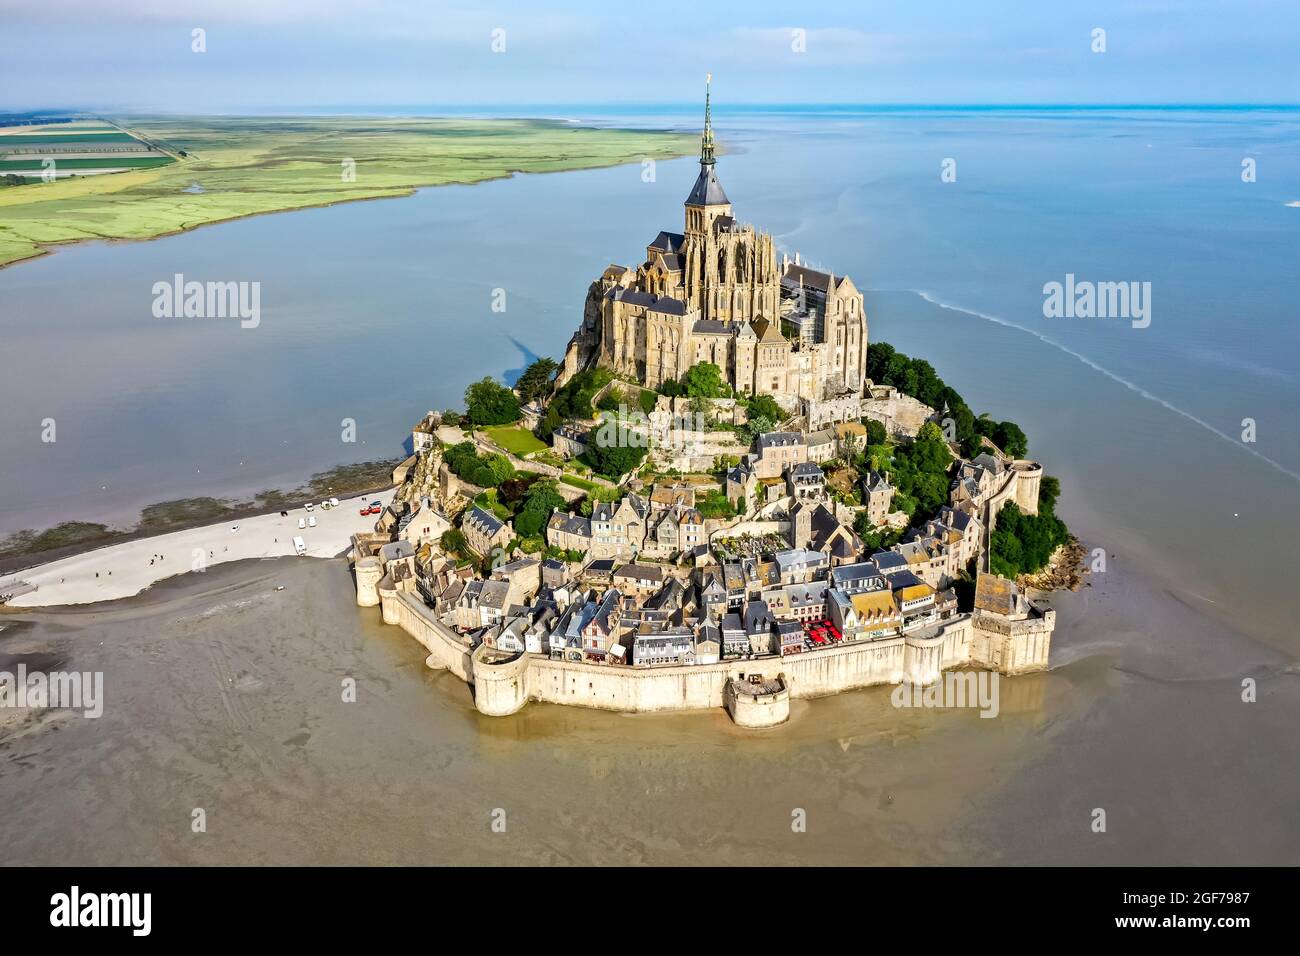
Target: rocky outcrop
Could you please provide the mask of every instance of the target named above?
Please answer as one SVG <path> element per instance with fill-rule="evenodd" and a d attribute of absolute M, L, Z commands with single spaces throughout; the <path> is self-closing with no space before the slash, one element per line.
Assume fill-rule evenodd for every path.
<path fill-rule="evenodd" d="M 441 446 L 436 445 L 416 454 L 414 466 L 408 469 L 405 482 L 400 485 L 396 493 L 395 500 L 407 503 L 414 507 L 426 496 L 437 506 L 441 505 L 443 497 L 439 481 L 439 470 L 443 461 L 443 452 Z"/>

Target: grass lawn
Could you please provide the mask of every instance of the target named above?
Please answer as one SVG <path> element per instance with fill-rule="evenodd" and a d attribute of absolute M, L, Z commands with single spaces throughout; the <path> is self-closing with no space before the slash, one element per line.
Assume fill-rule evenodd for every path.
<path fill-rule="evenodd" d="M 696 140 L 685 134 L 646 130 L 581 128 L 560 121 L 511 119 L 304 117 L 130 117 L 121 124 L 146 139 L 188 154 L 170 165 L 100 176 L 79 177 L 0 190 L 0 265 L 39 254 L 43 245 L 91 239 L 147 239 L 206 224 L 255 214 L 373 198 L 407 196 L 420 187 L 454 183 L 472 183 L 513 174 L 595 168 L 693 154 Z M 185 192 L 195 182 L 203 192 Z"/>
<path fill-rule="evenodd" d="M 481 430 L 495 443 L 518 457 L 524 457 L 532 453 L 545 450 L 550 447 L 526 429 L 519 425 L 486 426 Z"/>
<path fill-rule="evenodd" d="M 561 482 L 585 491 L 592 491 L 600 487 L 594 483 L 570 474 L 565 474 L 560 476 L 558 480 Z"/>

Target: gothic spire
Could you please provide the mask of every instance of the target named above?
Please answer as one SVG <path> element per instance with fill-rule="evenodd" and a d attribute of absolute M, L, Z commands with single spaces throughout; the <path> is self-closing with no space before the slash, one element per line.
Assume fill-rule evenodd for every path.
<path fill-rule="evenodd" d="M 701 157 L 700 161 L 702 166 L 706 165 L 711 166 L 715 163 L 713 134 L 711 124 L 711 110 L 710 97 L 711 73 L 706 73 L 706 101 L 704 131 L 702 136 Z"/>

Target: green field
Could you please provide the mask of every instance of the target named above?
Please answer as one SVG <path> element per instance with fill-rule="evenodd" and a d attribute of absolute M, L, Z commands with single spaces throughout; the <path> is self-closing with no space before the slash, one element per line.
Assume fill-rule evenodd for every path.
<path fill-rule="evenodd" d="M 43 127 L 41 133 L 0 134 L 0 147 L 9 147 L 56 146 L 66 144 L 116 144 L 136 142 L 135 138 L 126 133 L 114 130 L 101 133 L 85 132 L 58 133 L 52 126 L 47 133 Z"/>
<path fill-rule="evenodd" d="M 507 425 L 486 427 L 481 430 L 495 443 L 518 457 L 524 457 L 532 453 L 546 450 L 549 446 L 543 442 L 526 429 L 518 425 Z"/>
<path fill-rule="evenodd" d="M 124 153 L 120 157 L 87 159 L 62 156 L 53 157 L 58 170 L 78 169 L 125 168 L 149 168 L 166 165 L 176 161 L 170 157 L 155 155 L 140 156 Z M 0 175 L 23 171 L 42 171 L 44 159 L 8 159 L 0 160 Z"/>
<path fill-rule="evenodd" d="M 536 173 L 600 167 L 691 154 L 697 139 L 685 134 L 652 131 L 579 128 L 559 121 L 442 119 L 169 117 L 123 120 L 122 125 L 147 139 L 188 154 L 170 165 L 103 176 L 80 177 L 0 189 L 0 265 L 40 254 L 47 245 L 91 239 L 147 239 L 241 216 L 363 199 L 404 196 L 423 186 L 475 182 L 519 172 Z M 195 182 L 203 192 L 185 192 Z"/>

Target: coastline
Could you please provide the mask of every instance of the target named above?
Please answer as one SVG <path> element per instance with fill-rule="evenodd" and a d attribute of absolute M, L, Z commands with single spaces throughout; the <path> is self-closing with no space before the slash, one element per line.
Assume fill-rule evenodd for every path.
<path fill-rule="evenodd" d="M 645 158 L 668 161 L 690 155 L 691 150 L 684 143 L 678 151 L 665 148 L 606 161 L 584 162 L 580 156 L 573 164 L 554 169 L 529 170 L 516 166 L 486 172 L 480 176 L 458 176 L 441 180 L 375 187 L 372 193 L 287 205 L 283 205 L 188 223 L 144 236 L 118 236 L 94 234 L 92 230 L 82 229 L 87 235 L 49 241 L 21 239 L 35 247 L 33 252 L 0 262 L 0 269 L 42 258 L 61 249 L 92 242 L 118 243 L 151 241 L 184 234 L 206 226 L 226 224 L 265 215 L 324 208 L 364 201 L 409 198 L 422 190 L 455 185 L 469 186 L 526 175 L 570 172 L 611 168 L 635 162 Z M 168 175 L 189 170 L 184 178 L 211 173 L 221 174 L 229 171 L 222 167 L 193 170 L 190 163 L 203 160 L 199 154 L 191 153 L 188 157 L 159 170 L 136 170 L 108 175 L 109 185 L 125 188 L 137 184 L 129 181 L 123 184 L 123 178 L 138 174 L 142 185 L 153 183 L 164 173 Z M 575 126 L 561 122 L 532 118 L 496 118 L 482 122 L 521 123 L 597 133 L 619 132 L 681 138 L 681 133 L 667 129 L 623 129 L 587 125 Z M 430 121 L 444 121 L 450 117 L 422 117 Z M 83 177 L 80 182 L 88 182 L 98 177 Z M 339 122 L 347 117 L 328 117 Z"/>
<path fill-rule="evenodd" d="M 364 500 L 379 500 L 386 506 L 395 492 L 391 487 L 385 492 L 341 499 L 338 508 L 312 510 L 318 525 L 299 530 L 298 519 L 308 516 L 302 507 L 292 509 L 285 518 L 277 511 L 248 518 L 138 538 L 102 547 L 36 566 L 0 580 L 0 591 L 21 581 L 37 588 L 17 595 L 0 609 L 16 611 L 32 608 L 92 604 L 135 596 L 162 580 L 190 573 L 203 573 L 209 567 L 234 561 L 292 556 L 294 552 L 293 538 L 300 535 L 306 543 L 306 557 L 335 558 L 347 552 L 352 535 L 373 528 L 373 517 L 358 515 L 358 505 Z"/>

